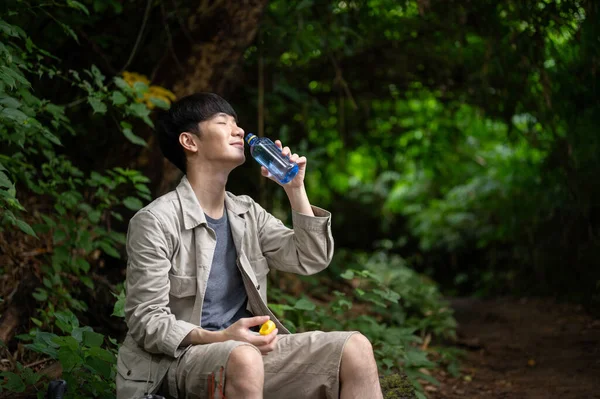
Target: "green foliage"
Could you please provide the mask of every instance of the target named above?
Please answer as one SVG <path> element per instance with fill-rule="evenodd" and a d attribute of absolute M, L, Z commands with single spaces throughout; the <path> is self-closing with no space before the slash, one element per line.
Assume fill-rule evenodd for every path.
<path fill-rule="evenodd" d="M 450 8 L 445 1 L 390 0 L 317 2 L 270 0 L 255 44 L 246 51 L 244 69 L 263 71 L 265 135 L 281 140 L 310 160 L 306 183 L 311 202 L 332 210 L 337 256 L 330 270 L 331 294 L 318 293 L 318 277 L 302 279 L 316 290 L 314 295 L 295 298 L 276 292 L 274 309 L 291 329 L 359 329 L 374 341 L 381 371 L 403 370 L 415 385 L 429 377 L 419 370 L 445 365 L 455 374 L 457 354 L 451 349 L 429 346 L 430 342 L 453 337 L 455 322 L 436 285 L 420 271 L 439 280 L 446 293 L 492 293 L 520 289 L 526 293 L 563 293 L 571 299 L 600 301 L 597 253 L 600 246 L 598 220 L 600 151 L 598 85 L 598 5 L 590 0 L 489 1 L 458 1 Z M 40 281 L 31 293 L 39 307 L 31 321 L 37 347 L 53 354 L 81 379 L 99 341 L 97 335 L 78 334 L 68 311 L 84 312 L 102 290 L 102 265 L 121 258 L 125 218 L 150 199 L 149 181 L 142 174 L 104 157 L 123 141 L 143 148 L 147 145 L 137 126 L 152 126 L 150 106 L 167 107 L 164 97 L 149 97 L 151 83 L 116 73 L 129 67 L 137 49 L 136 69 L 158 77 L 178 63 L 178 47 L 165 49 L 164 43 L 185 43 L 190 37 L 180 20 L 193 7 L 178 0 L 172 6 L 152 1 L 149 21 L 166 29 L 150 36 L 131 20 L 139 15 L 138 3 L 113 0 L 65 0 L 35 3 L 11 0 L 0 4 L 0 228 L 6 238 L 31 249 L 20 268 L 2 265 L 4 275 L 21 277 L 24 269 Z M 255 73 L 240 74 L 239 88 L 231 98 L 245 127 L 253 126 L 257 107 Z M 29 368 L 18 364 L 3 373 L 2 389 L 16 392 L 38 380 Z M 267 187 L 268 208 L 289 210 L 283 191 L 274 185 Z M 231 179 L 232 191 L 248 192 L 261 186 L 251 179 Z M 106 370 L 96 386 L 85 388 L 90 397 L 111 390 Z M 124 291 L 116 288 L 113 316 L 123 316 Z"/>
<path fill-rule="evenodd" d="M 333 268 L 342 262 L 345 270 L 340 276 L 353 290 L 332 290 L 332 296 L 318 304 L 305 296 L 298 298 L 270 288 L 269 292 L 275 304 L 270 305 L 276 315 L 282 319 L 285 326 L 293 332 L 318 329 L 327 331 L 336 330 L 352 330 L 359 331 L 368 337 L 373 344 L 380 373 L 384 374 L 403 372 L 421 395 L 423 391 L 419 379 L 435 384 L 439 382 L 422 370 L 447 365 L 455 372 L 458 354 L 448 351 L 427 348 L 430 341 L 455 338 L 456 322 L 448 305 L 442 298 L 437 286 L 428 279 L 409 268 L 404 260 L 396 255 L 391 255 L 384 249 L 370 254 L 339 251 L 335 256 Z"/>
<path fill-rule="evenodd" d="M 560 295 L 580 301 L 597 301 L 599 276 L 594 254 L 600 249 L 598 212 L 599 184 L 590 184 L 600 172 L 598 122 L 600 105 L 598 101 L 597 54 L 598 5 L 591 1 L 461 2 L 450 8 L 442 1 L 379 1 L 363 2 L 269 2 L 259 42 L 246 53 L 247 63 L 265 66 L 265 135 L 280 138 L 311 160 L 306 180 L 312 201 L 333 211 L 336 246 L 370 250 L 373 242 L 387 237 L 412 265 L 440 280 L 447 292 L 488 294 L 509 292 Z M 371 226 L 367 235 L 351 233 L 366 225 Z M 239 96 L 244 99 L 255 94 L 253 89 Z M 274 193 L 275 202 L 286 201 Z"/>
<path fill-rule="evenodd" d="M 25 347 L 60 361 L 69 386 L 81 388 L 71 390 L 70 397 L 105 397 L 114 395 L 115 341 L 95 332 L 89 326 L 81 326 L 73 313 L 87 311 L 88 305 L 83 298 L 99 288 L 95 280 L 99 257 L 121 258 L 121 250 L 125 242 L 125 235 L 113 229 L 110 224 L 123 222 L 125 212 L 138 211 L 150 198 L 149 179 L 138 171 L 119 167 L 85 172 L 70 159 L 63 143 L 86 139 L 86 134 L 68 118 L 69 109 L 86 102 L 92 114 L 113 119 L 126 140 L 145 146 L 145 141 L 132 133 L 132 122 L 137 118 L 152 127 L 147 106 L 137 101 L 144 92 L 144 87 L 123 87 L 121 78 L 108 79 L 95 65 L 88 69 L 63 71 L 60 60 L 35 45 L 27 33 L 17 26 L 0 18 L 0 140 L 3 144 L 0 150 L 0 231 L 10 234 L 16 239 L 26 239 L 15 231 L 15 227 L 39 241 L 41 260 L 36 272 L 40 285 L 31 293 L 38 306 L 29 337 L 34 341 Z M 50 82 L 58 78 L 80 91 L 82 97 L 71 104 L 61 105 L 40 97 L 33 88 L 32 81 Z M 17 364 L 15 370 L 4 372 L 5 382 L 1 389 L 20 393 L 40 378 L 29 369 Z M 89 11 L 84 4 L 68 0 L 65 5 L 88 15 Z M 74 31 L 64 24 L 59 23 L 66 33 L 76 38 Z M 67 335 L 59 336 L 53 332 L 55 326 Z M 30 198 L 43 198 L 42 207 Z M 17 274 L 18 270 L 3 270 Z M 53 7 L 50 3 L 39 7 Z"/>
<path fill-rule="evenodd" d="M 34 329 L 28 334 L 20 337 L 23 340 L 32 342 L 24 346 L 28 349 L 45 355 L 60 362 L 63 372 L 62 378 L 67 382 L 68 389 L 65 398 L 113 397 L 115 388 L 117 343 L 112 338 L 105 339 L 104 335 L 94 332 L 90 326 L 80 326 L 77 318 L 72 312 L 62 311 L 55 314 L 56 321 L 55 325 L 66 335 L 59 335 Z M 29 381 L 25 381 L 26 373 L 12 377 L 23 380 L 24 385 L 34 384 L 41 377 L 33 373 Z M 14 388 L 5 385 L 6 390 L 17 392 Z"/>

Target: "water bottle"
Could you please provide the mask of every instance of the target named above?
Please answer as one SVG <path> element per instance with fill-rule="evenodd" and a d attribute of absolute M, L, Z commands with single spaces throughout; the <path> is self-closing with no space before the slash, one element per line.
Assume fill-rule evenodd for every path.
<path fill-rule="evenodd" d="M 264 166 L 281 184 L 285 184 L 289 182 L 297 175 L 299 168 L 297 164 L 290 161 L 289 157 L 282 155 L 281 150 L 269 139 L 264 137 L 260 138 L 249 132 L 245 139 L 249 146 L 251 155 L 255 158 L 257 162 Z"/>

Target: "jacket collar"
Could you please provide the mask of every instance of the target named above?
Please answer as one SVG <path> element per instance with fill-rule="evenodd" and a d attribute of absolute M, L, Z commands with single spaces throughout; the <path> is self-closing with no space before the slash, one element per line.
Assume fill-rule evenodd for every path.
<path fill-rule="evenodd" d="M 184 228 L 187 230 L 192 229 L 202 224 L 206 224 L 206 218 L 202 208 L 186 176 L 184 176 L 177 187 L 176 190 L 180 203 L 182 211 Z M 225 199 L 225 206 L 227 211 L 240 216 L 248 211 L 251 205 L 249 202 L 243 200 L 228 192 L 226 192 Z"/>

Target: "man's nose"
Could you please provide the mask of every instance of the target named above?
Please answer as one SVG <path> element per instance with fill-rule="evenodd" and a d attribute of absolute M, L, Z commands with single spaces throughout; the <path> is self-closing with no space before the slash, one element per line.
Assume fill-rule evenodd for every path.
<path fill-rule="evenodd" d="M 234 130 L 234 134 L 241 137 L 244 137 L 244 131 L 241 127 L 237 126 L 236 126 Z"/>

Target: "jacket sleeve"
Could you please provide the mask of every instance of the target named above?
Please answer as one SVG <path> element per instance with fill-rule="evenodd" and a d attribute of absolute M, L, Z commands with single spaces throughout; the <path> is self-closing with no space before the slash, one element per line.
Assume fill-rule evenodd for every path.
<path fill-rule="evenodd" d="M 147 210 L 142 210 L 131 219 L 128 230 L 126 247 L 128 258 L 126 284 L 125 319 L 131 335 L 138 344 L 150 353 L 160 353 L 178 357 L 184 348 L 179 348 L 182 341 L 188 333 L 199 326 L 177 319 L 168 306 L 170 286 L 169 273 L 171 266 L 171 257 L 173 252 L 172 243 L 168 238 L 163 227 L 157 217 Z"/>
<path fill-rule="evenodd" d="M 293 211 L 292 215 L 293 229 L 288 228 L 278 219 L 270 214 L 259 205 L 255 203 L 255 210 L 257 219 L 259 240 L 263 254 L 267 259 L 270 267 L 280 270 L 305 275 L 314 274 L 326 268 L 332 259 L 334 246 L 331 230 L 331 215 L 327 210 L 312 206 L 315 216 L 309 216 Z"/>

